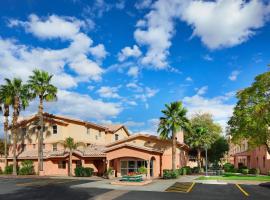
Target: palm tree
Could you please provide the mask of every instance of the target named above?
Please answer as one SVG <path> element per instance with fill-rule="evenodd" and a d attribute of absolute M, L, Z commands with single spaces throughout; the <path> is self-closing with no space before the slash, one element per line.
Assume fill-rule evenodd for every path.
<path fill-rule="evenodd" d="M 43 104 L 44 100 L 47 101 L 52 101 L 57 99 L 57 89 L 53 84 L 52 86 L 51 82 L 53 75 L 51 75 L 47 72 L 39 70 L 34 70 L 32 75 L 29 77 L 28 84 L 34 98 L 38 97 L 39 99 L 39 106 L 38 110 L 39 122 L 39 126 L 40 130 L 38 134 L 38 174 L 40 172 L 39 171 L 43 171 L 43 147 L 42 149 L 43 143 L 43 126 L 44 128 L 43 121 Z"/>
<path fill-rule="evenodd" d="M 181 101 L 177 101 L 169 104 L 165 104 L 166 109 L 161 111 L 164 115 L 163 117 L 160 117 L 160 120 L 158 129 L 158 133 L 159 133 L 161 138 L 164 139 L 172 138 L 172 169 L 175 170 L 176 168 L 175 160 L 176 158 L 176 134 L 180 129 L 187 131 L 189 130 L 189 121 L 186 116 L 187 112 L 187 111 L 183 106 Z"/>
<path fill-rule="evenodd" d="M 27 85 L 23 84 L 22 80 L 18 78 L 14 78 L 13 80 L 7 79 L 5 79 L 6 83 L 6 85 L 2 85 L 1 87 L 1 91 L 5 91 L 3 92 L 7 95 L 6 97 L 10 103 L 13 109 L 12 122 L 11 129 L 13 145 L 13 175 L 17 175 L 17 169 L 16 171 L 17 162 L 16 158 L 17 140 L 17 128 L 18 130 L 17 124 L 19 115 L 21 110 L 26 108 L 29 104 L 29 101 L 30 97 Z"/>
<path fill-rule="evenodd" d="M 7 167 L 7 157 L 8 155 L 7 146 L 8 140 L 7 142 L 8 132 L 9 118 L 8 120 L 9 114 L 9 110 L 11 103 L 11 98 L 8 98 L 8 91 L 5 90 L 3 85 L 1 85 L 0 88 L 0 112 L 3 112 L 4 120 L 4 147 L 5 163 L 5 167 Z"/>
<path fill-rule="evenodd" d="M 72 159 L 73 151 L 77 149 L 79 145 L 80 146 L 84 146 L 86 145 L 82 142 L 74 142 L 74 139 L 70 137 L 67 138 L 63 141 L 57 142 L 63 145 L 65 149 L 68 149 L 69 151 L 69 170 L 68 175 L 71 176 L 72 176 Z"/>
<path fill-rule="evenodd" d="M 206 128 L 202 126 L 196 126 L 192 127 L 190 132 L 188 136 L 187 138 L 186 136 L 186 141 L 190 146 L 192 148 L 197 150 L 197 161 L 199 169 L 201 169 L 201 153 L 206 147 L 206 145 L 208 145 L 211 139 L 208 131 L 207 128 Z"/>

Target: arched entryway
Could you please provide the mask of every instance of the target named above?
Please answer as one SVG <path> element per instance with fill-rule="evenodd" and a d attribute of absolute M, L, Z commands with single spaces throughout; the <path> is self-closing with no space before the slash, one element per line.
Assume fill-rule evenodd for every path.
<path fill-rule="evenodd" d="M 156 160 L 155 157 L 151 157 L 150 162 L 150 176 L 153 177 L 154 177 L 155 161 Z"/>

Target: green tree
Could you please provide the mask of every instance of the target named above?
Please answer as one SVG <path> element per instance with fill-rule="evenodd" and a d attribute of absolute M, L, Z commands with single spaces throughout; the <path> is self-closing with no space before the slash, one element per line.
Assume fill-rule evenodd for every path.
<path fill-rule="evenodd" d="M 175 160 L 176 158 L 176 133 L 182 129 L 183 130 L 188 131 L 189 129 L 189 121 L 187 117 L 186 118 L 187 111 L 183 106 L 181 101 L 176 101 L 178 102 L 173 102 L 169 104 L 165 104 L 166 109 L 161 111 L 162 112 L 164 116 L 160 117 L 160 120 L 158 129 L 158 133 L 159 133 L 161 138 L 164 139 L 172 138 L 172 169 L 175 170 L 176 168 Z"/>
<path fill-rule="evenodd" d="M 2 84 L 0 87 L 0 112 L 3 112 L 4 120 L 4 150 L 5 162 L 5 166 L 7 166 L 8 146 L 7 148 L 8 143 L 7 139 L 8 135 L 9 117 L 10 112 L 11 98 L 9 98 L 8 92 Z"/>
<path fill-rule="evenodd" d="M 206 113 L 201 113 L 203 114 L 197 114 L 191 118 L 191 127 L 190 132 L 188 132 L 185 136 L 185 141 L 189 146 L 197 151 L 197 157 L 198 167 L 201 168 L 201 156 L 202 150 L 203 152 L 205 148 L 210 148 L 211 144 L 219 137 L 222 131 L 222 129 L 220 125 L 214 122 L 212 117 L 210 114 Z"/>
<path fill-rule="evenodd" d="M 229 149 L 229 145 L 227 140 L 224 136 L 220 136 L 214 141 L 210 148 L 208 152 L 208 155 L 209 161 L 217 165 L 220 161 L 222 157 L 223 158 L 225 154 Z"/>
<path fill-rule="evenodd" d="M 265 145 L 269 154 L 270 152 L 270 128 L 269 130 L 270 122 L 270 71 L 264 73 L 257 76 L 251 86 L 237 92 L 238 101 L 234 109 L 233 115 L 228 122 L 229 126 L 229 132 L 232 137 L 232 141 L 235 143 L 239 143 L 244 138 L 248 140 L 249 147 L 252 148 L 263 145 Z"/>
<path fill-rule="evenodd" d="M 11 103 L 11 105 L 13 109 L 12 119 L 11 132 L 12 136 L 13 154 L 13 175 L 17 175 L 17 169 L 16 171 L 17 161 L 16 156 L 18 129 L 17 122 L 18 124 L 18 119 L 21 110 L 26 108 L 29 105 L 29 101 L 31 97 L 29 93 L 29 91 L 27 85 L 23 84 L 22 80 L 18 78 L 14 78 L 13 80 L 7 79 L 5 79 L 6 83 L 6 84 L 1 86 L 1 90 L 5 91 L 5 94 L 7 94 L 7 98 Z"/>
<path fill-rule="evenodd" d="M 53 75 L 51 75 L 47 72 L 39 70 L 34 70 L 32 75 L 30 76 L 28 81 L 28 85 L 34 98 L 38 97 L 39 99 L 39 105 L 38 109 L 39 123 L 38 144 L 38 173 L 43 170 L 43 147 L 42 149 L 43 143 L 43 134 L 44 130 L 43 129 L 44 125 L 43 120 L 43 102 L 46 101 L 53 101 L 57 99 L 57 88 L 53 85 L 51 83 Z"/>
<path fill-rule="evenodd" d="M 71 176 L 72 176 L 72 159 L 73 151 L 77 149 L 79 145 L 80 146 L 84 146 L 86 145 L 82 142 L 75 142 L 73 138 L 69 137 L 67 138 L 63 141 L 59 141 L 58 143 L 63 145 L 66 151 L 67 148 L 69 151 L 69 170 L 68 175 Z"/>

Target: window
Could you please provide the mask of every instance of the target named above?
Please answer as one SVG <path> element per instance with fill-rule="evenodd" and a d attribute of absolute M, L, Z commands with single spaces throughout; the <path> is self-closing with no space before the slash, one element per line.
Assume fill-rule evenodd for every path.
<path fill-rule="evenodd" d="M 37 148 L 36 147 L 36 144 L 33 144 L 33 149 Z"/>
<path fill-rule="evenodd" d="M 66 169 L 66 162 L 64 159 L 63 161 L 59 161 L 58 164 L 58 168 L 61 169 Z"/>
<path fill-rule="evenodd" d="M 57 151 L 57 144 L 53 144 L 53 151 Z"/>
<path fill-rule="evenodd" d="M 43 144 L 43 149 L 45 149 L 45 144 Z"/>
<path fill-rule="evenodd" d="M 22 150 L 26 150 L 26 144 L 22 144 Z"/>
<path fill-rule="evenodd" d="M 101 131 L 99 131 L 99 137 L 101 137 Z"/>
<path fill-rule="evenodd" d="M 90 146 L 90 143 L 87 143 L 87 147 Z"/>
<path fill-rule="evenodd" d="M 95 134 L 95 139 L 98 140 L 98 136 L 96 135 Z"/>
<path fill-rule="evenodd" d="M 147 168 L 147 161 L 141 160 L 136 160 L 138 161 L 132 160 L 125 160 L 121 161 L 121 175 L 127 175 L 128 173 L 137 172 L 139 168 L 143 166 Z"/>
<path fill-rule="evenodd" d="M 53 125 L 52 127 L 53 129 L 53 134 L 57 134 L 57 125 Z"/>
<path fill-rule="evenodd" d="M 265 168 L 265 164 L 266 160 L 265 159 L 265 155 L 263 158 L 263 168 Z"/>
<path fill-rule="evenodd" d="M 80 160 L 76 160 L 76 167 L 82 167 L 82 161 Z"/>
<path fill-rule="evenodd" d="M 89 134 L 90 134 L 90 128 L 87 127 L 86 133 Z"/>
<path fill-rule="evenodd" d="M 117 134 L 115 134 L 115 140 L 116 142 L 119 138 L 119 135 Z"/>

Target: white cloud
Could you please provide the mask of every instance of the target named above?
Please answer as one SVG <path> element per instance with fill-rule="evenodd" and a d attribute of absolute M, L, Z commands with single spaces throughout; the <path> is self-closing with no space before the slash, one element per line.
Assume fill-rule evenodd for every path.
<path fill-rule="evenodd" d="M 143 90 L 143 88 L 135 82 L 131 82 L 127 84 L 126 87 L 136 92 L 142 92 Z"/>
<path fill-rule="evenodd" d="M 141 9 L 145 9 L 150 7 L 152 3 L 152 0 L 140 0 L 135 3 L 135 8 L 140 10 Z"/>
<path fill-rule="evenodd" d="M 54 81 L 57 86 L 61 88 L 77 87 L 78 82 L 84 82 L 92 80 L 99 81 L 104 70 L 94 61 L 88 58 L 89 55 L 98 56 L 98 52 L 102 54 L 102 48 L 105 52 L 105 48 L 101 44 L 95 47 L 92 47 L 93 40 L 79 30 L 84 26 L 84 22 L 70 17 L 62 17 L 54 15 L 44 18 L 40 18 L 35 15 L 30 15 L 29 21 L 10 20 L 9 27 L 14 28 L 20 26 L 24 27 L 27 32 L 31 32 L 33 35 L 43 39 L 58 39 L 67 40 L 71 43 L 66 48 L 54 49 L 29 46 L 22 44 L 15 40 L 7 39 L 2 39 L 0 36 L 0 67 L 1 77 L 6 77 L 11 78 L 15 76 L 19 76 L 25 80 L 31 73 L 33 69 L 37 68 L 45 70 L 55 75 Z M 68 75 L 65 71 L 66 67 L 74 71 L 76 75 Z M 62 30 L 58 28 L 62 26 Z"/>
<path fill-rule="evenodd" d="M 202 58 L 207 61 L 213 61 L 213 57 L 211 57 L 211 56 L 207 54 L 202 57 Z"/>
<path fill-rule="evenodd" d="M 107 86 L 103 86 L 98 90 L 97 91 L 97 92 L 101 97 L 106 98 L 120 98 L 120 97 L 117 92 L 118 92 L 119 87 L 111 87 Z"/>
<path fill-rule="evenodd" d="M 184 80 L 191 82 L 194 80 L 190 77 L 186 77 L 186 79 Z"/>
<path fill-rule="evenodd" d="M 134 67 L 130 67 L 127 73 L 128 75 L 133 77 L 136 78 L 138 76 L 139 72 L 139 68 L 135 66 Z"/>
<path fill-rule="evenodd" d="M 94 56 L 98 59 L 104 59 L 108 53 L 105 49 L 104 45 L 102 44 L 100 44 L 94 47 L 91 47 L 89 50 L 93 56 Z"/>
<path fill-rule="evenodd" d="M 138 46 L 137 45 L 133 45 L 133 47 L 126 47 L 121 50 L 121 51 L 118 55 L 118 60 L 121 62 L 125 60 L 130 57 L 134 57 L 136 58 L 140 56 L 141 54 L 141 52 Z"/>
<path fill-rule="evenodd" d="M 224 122 L 220 125 L 222 125 L 224 130 L 225 130 L 226 123 L 231 116 L 233 112 L 234 104 L 227 103 L 228 100 L 232 98 L 234 93 L 230 92 L 222 96 L 218 96 L 211 98 L 204 97 L 201 95 L 197 93 L 196 95 L 192 96 L 188 96 L 183 98 L 183 102 L 185 107 L 187 107 L 189 116 L 191 116 L 197 113 L 208 113 L 212 114 L 215 121 L 218 122 Z"/>
<path fill-rule="evenodd" d="M 137 99 L 139 99 L 144 102 L 147 102 L 148 99 L 156 95 L 159 91 L 158 89 L 154 89 L 148 87 L 144 88 L 144 91 L 140 94 L 136 94 L 135 97 Z"/>
<path fill-rule="evenodd" d="M 255 30 L 263 26 L 270 12 L 269 5 L 266 6 L 263 1 L 255 0 L 248 1 L 240 0 L 218 0 L 214 1 L 191 1 L 187 5 L 183 11 L 181 18 L 193 27 L 193 36 L 197 36 L 201 38 L 202 41 L 208 48 L 213 49 L 228 47 L 231 47 L 243 43 L 255 34 Z"/>
<path fill-rule="evenodd" d="M 237 80 L 238 76 L 240 73 L 240 71 L 236 70 L 234 70 L 234 72 L 233 70 L 228 78 L 232 81 L 233 81 Z"/>
<path fill-rule="evenodd" d="M 125 124 L 124 125 L 128 127 L 140 127 L 144 125 L 144 122 L 139 122 L 131 121 L 127 121 L 123 123 Z"/>
<path fill-rule="evenodd" d="M 208 86 L 204 86 L 195 90 L 197 90 L 197 95 L 202 95 L 206 93 L 208 89 Z"/>
<path fill-rule="evenodd" d="M 122 110 L 121 104 L 104 102 L 100 100 L 95 100 L 90 97 L 90 96 L 73 92 L 61 90 L 59 90 L 58 95 L 58 100 L 55 102 L 44 104 L 46 105 L 45 110 L 52 113 L 65 115 L 70 116 L 74 118 L 85 119 L 105 119 L 109 117 L 112 118 L 117 116 Z M 49 107 L 48 104 L 52 104 Z"/>

